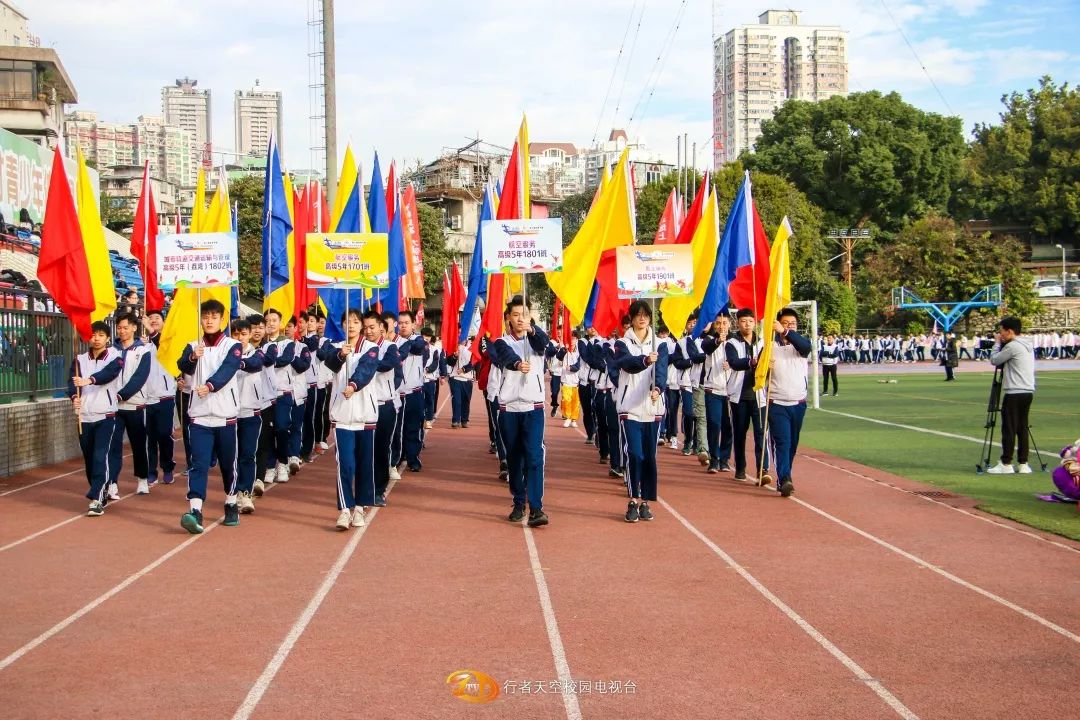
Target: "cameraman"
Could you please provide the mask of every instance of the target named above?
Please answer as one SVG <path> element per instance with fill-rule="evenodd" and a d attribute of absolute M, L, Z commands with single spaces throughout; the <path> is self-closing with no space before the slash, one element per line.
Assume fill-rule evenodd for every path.
<path fill-rule="evenodd" d="M 1035 389 L 1035 362 L 1034 352 L 1029 339 L 1020 336 L 1022 323 L 1018 317 L 1008 316 L 1000 320 L 995 338 L 996 343 L 990 357 L 992 365 L 1003 368 L 1002 433 L 1002 455 L 999 463 L 986 471 L 992 474 L 1014 474 L 1012 462 L 1014 444 L 1018 446 L 1017 453 L 1018 469 L 1014 471 L 1025 475 L 1033 471 L 1028 463 L 1029 426 L 1029 413 Z"/>

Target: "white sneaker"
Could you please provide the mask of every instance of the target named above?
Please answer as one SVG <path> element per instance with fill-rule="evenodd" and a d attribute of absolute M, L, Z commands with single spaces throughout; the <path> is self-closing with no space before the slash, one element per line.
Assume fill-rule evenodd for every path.
<path fill-rule="evenodd" d="M 240 513 L 245 514 L 250 514 L 254 512 L 255 508 L 251 493 L 246 492 L 238 493 L 238 501 L 237 503 Z"/>
<path fill-rule="evenodd" d="M 108 490 L 107 494 L 110 501 L 116 501 L 120 500 L 120 496 L 118 488 L 118 484 L 112 483 L 108 486 Z"/>
<path fill-rule="evenodd" d="M 571 421 L 571 425 L 569 425 L 573 428 L 577 428 L 578 426 L 578 425 L 577 421 Z"/>
<path fill-rule="evenodd" d="M 288 469 L 291 474 L 295 474 L 299 472 L 301 464 L 299 457 L 295 456 L 291 456 L 288 460 Z"/>
<path fill-rule="evenodd" d="M 335 527 L 339 530 L 347 530 L 350 526 L 351 516 L 352 514 L 350 509 L 346 508 L 340 511 Z"/>
<path fill-rule="evenodd" d="M 275 482 L 275 478 L 276 472 L 274 467 L 270 467 L 265 471 L 264 475 L 263 482 L 265 486 L 270 486 Z"/>
<path fill-rule="evenodd" d="M 1018 465 L 1017 469 L 1017 473 L 1022 474 L 1031 474 L 1033 471 L 1031 467 L 1028 463 L 1023 463 Z"/>
<path fill-rule="evenodd" d="M 275 481 L 278 483 L 287 483 L 289 480 L 289 467 L 285 464 L 279 463 L 276 468 L 276 476 Z"/>
<path fill-rule="evenodd" d="M 568 418 L 564 420 L 563 425 L 564 428 L 569 428 L 571 425 L 571 420 Z"/>
<path fill-rule="evenodd" d="M 1014 474 L 1015 472 L 1014 468 L 1011 464 L 1005 465 L 999 461 L 996 465 L 986 470 L 987 474 Z"/>
<path fill-rule="evenodd" d="M 266 488 L 265 484 L 262 479 L 257 479 L 253 484 L 253 492 L 252 494 L 256 497 L 261 497 L 264 493 Z"/>
<path fill-rule="evenodd" d="M 674 450 L 678 450 L 678 440 L 675 438 L 671 438 L 669 443 L 669 447 Z"/>
<path fill-rule="evenodd" d="M 150 493 L 148 481 L 147 479 L 138 479 L 136 494 L 141 495 L 147 495 Z"/>
<path fill-rule="evenodd" d="M 351 517 L 351 527 L 363 527 L 365 524 L 365 519 L 363 507 L 358 506 L 353 509 Z"/>
<path fill-rule="evenodd" d="M 318 445 L 321 450 L 325 452 L 329 449 L 329 445 L 325 442 L 319 442 Z"/>
<path fill-rule="evenodd" d="M 396 467 L 391 467 L 389 470 L 389 480 L 401 480 L 401 475 Z"/>

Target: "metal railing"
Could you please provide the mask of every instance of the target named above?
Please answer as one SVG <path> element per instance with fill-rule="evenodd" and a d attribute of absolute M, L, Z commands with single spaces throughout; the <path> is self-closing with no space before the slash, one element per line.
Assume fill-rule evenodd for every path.
<path fill-rule="evenodd" d="M 44 293 L 0 285 L 0 404 L 65 396 L 69 369 L 75 353 L 83 350 L 81 341 L 76 347 L 74 328 L 49 295 Z"/>

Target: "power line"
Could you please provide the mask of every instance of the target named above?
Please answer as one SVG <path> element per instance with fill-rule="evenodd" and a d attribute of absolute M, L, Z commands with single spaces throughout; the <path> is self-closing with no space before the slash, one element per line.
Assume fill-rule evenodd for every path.
<path fill-rule="evenodd" d="M 687 5 L 687 0 L 683 0 L 678 10 L 672 27 L 667 34 L 652 68 L 628 122 L 629 126 L 638 115 L 638 109 L 644 99 L 645 105 L 642 109 L 643 116 L 653 95 L 657 84 L 665 66 L 675 39 L 681 24 L 682 17 Z"/>
<path fill-rule="evenodd" d="M 610 94 L 622 56 L 626 38 L 632 23 L 638 0 L 634 0 L 628 20 L 612 72 L 597 121 L 592 141 L 592 146 L 596 145 L 599 129 L 603 119 Z"/>
<path fill-rule="evenodd" d="M 615 106 L 612 125 L 614 127 L 618 120 L 619 110 L 621 105 L 621 101 L 630 72 L 632 62 L 639 34 L 647 0 L 643 0 L 641 9 L 631 47 L 624 73 L 624 77 Z"/>
<path fill-rule="evenodd" d="M 956 114 L 935 81 L 933 77 L 923 62 L 901 26 L 896 20 L 888 6 L 885 0 L 880 0 L 882 6 L 905 42 L 916 60 L 926 75 L 934 89 L 951 115 Z"/>

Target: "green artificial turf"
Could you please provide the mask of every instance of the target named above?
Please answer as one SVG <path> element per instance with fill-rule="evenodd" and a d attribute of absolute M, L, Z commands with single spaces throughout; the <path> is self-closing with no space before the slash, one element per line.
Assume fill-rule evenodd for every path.
<path fill-rule="evenodd" d="M 823 397 L 821 408 L 884 421 L 977 438 L 979 443 L 888 426 L 824 412 L 809 411 L 799 444 L 977 499 L 980 509 L 1080 541 L 1080 513 L 1075 505 L 1042 502 L 1034 496 L 1055 491 L 1050 474 L 1059 463 L 1057 452 L 1080 437 L 1080 372 L 1059 371 L 1039 372 L 1031 419 L 1032 433 L 1048 467 L 1046 473 L 1041 472 L 1033 449 L 1029 461 L 1035 473 L 1028 475 L 992 475 L 975 473 L 984 434 L 991 373 L 959 373 L 957 382 L 945 383 L 941 374 L 846 375 L 840 367 L 840 395 Z M 1001 449 L 994 446 L 990 461 L 997 463 Z M 993 440 L 1000 443 L 1000 416 Z M 880 382 L 888 378 L 896 379 L 895 385 Z"/>

